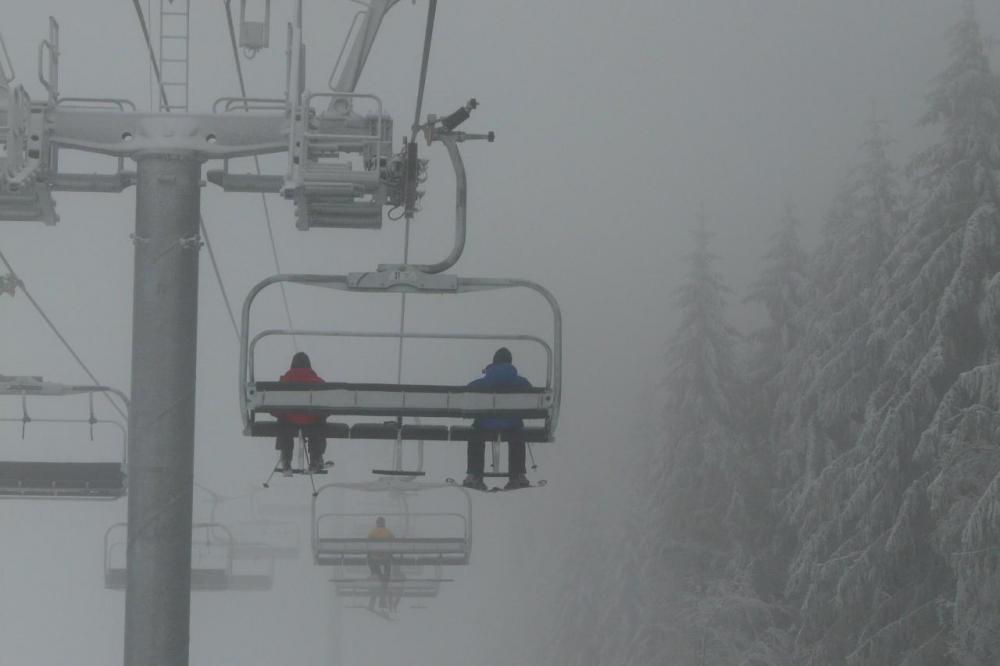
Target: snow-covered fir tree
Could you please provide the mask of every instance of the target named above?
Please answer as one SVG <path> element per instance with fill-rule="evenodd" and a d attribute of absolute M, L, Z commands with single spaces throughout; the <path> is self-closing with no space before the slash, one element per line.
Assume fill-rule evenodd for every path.
<path fill-rule="evenodd" d="M 995 580 L 988 564 L 963 586 L 971 554 L 959 555 L 1000 530 L 981 508 L 993 501 L 989 484 L 997 457 L 991 450 L 979 454 L 975 475 L 958 462 L 975 455 L 963 435 L 981 442 L 982 425 L 973 412 L 993 409 L 990 388 L 997 352 L 997 270 L 1000 266 L 1000 222 L 995 175 L 1000 164 L 1000 82 L 991 70 L 970 1 L 952 35 L 952 63 L 936 81 L 924 122 L 940 128 L 942 140 L 917 156 L 911 166 L 918 197 L 892 251 L 878 269 L 866 308 L 868 321 L 842 339 L 832 338 L 832 354 L 814 378 L 811 399 L 800 402 L 798 443 L 807 450 L 821 436 L 834 442 L 820 464 L 806 470 L 784 503 L 789 521 L 799 538 L 786 592 L 802 609 L 796 645 L 800 664 L 906 665 L 991 664 L 1000 660 L 992 639 L 985 639 L 984 611 L 997 603 L 971 591 Z M 858 372 L 859 352 L 870 370 Z M 956 422 L 964 422 L 969 431 L 955 433 Z"/>
<path fill-rule="evenodd" d="M 798 233 L 800 222 L 791 205 L 786 205 L 778 226 L 770 238 L 769 246 L 764 256 L 764 267 L 756 281 L 752 283 L 744 302 L 758 302 L 766 309 L 767 322 L 750 336 L 751 349 L 747 385 L 753 387 L 746 397 L 750 419 L 749 425 L 756 435 L 766 430 L 778 389 L 777 379 L 784 358 L 799 342 L 803 333 L 804 324 L 800 312 L 811 296 L 810 280 L 807 275 L 808 258 L 802 247 Z"/>
<path fill-rule="evenodd" d="M 764 259 L 764 267 L 759 277 L 751 286 L 745 301 L 761 303 L 765 307 L 768 317 L 767 324 L 752 335 L 763 353 L 758 362 L 765 368 L 776 368 L 780 363 L 782 356 L 798 342 L 800 336 L 799 325 L 796 315 L 808 298 L 807 257 L 799 239 L 798 230 L 801 224 L 791 204 L 786 206 L 777 229 L 772 235 Z"/>
<path fill-rule="evenodd" d="M 889 143 L 883 121 L 874 118 L 869 124 L 869 133 L 862 145 L 863 161 L 844 178 L 823 226 L 821 246 L 815 255 L 813 277 L 818 295 L 830 312 L 839 311 L 868 289 L 880 266 L 891 250 L 903 215 L 895 169 L 888 156 Z"/>
<path fill-rule="evenodd" d="M 738 663 L 754 623 L 767 624 L 760 616 L 747 574 L 750 563 L 742 546 L 754 528 L 753 509 L 761 500 L 746 481 L 750 476 L 745 470 L 748 451 L 742 431 L 744 412 L 740 400 L 740 378 L 735 357 L 738 335 L 726 320 L 725 302 L 728 291 L 716 270 L 703 212 L 693 233 L 694 243 L 688 275 L 675 296 L 681 321 L 668 342 L 664 416 L 665 436 L 648 448 L 640 486 L 645 501 L 638 516 L 641 611 L 626 663 L 635 665 L 661 663 Z"/>

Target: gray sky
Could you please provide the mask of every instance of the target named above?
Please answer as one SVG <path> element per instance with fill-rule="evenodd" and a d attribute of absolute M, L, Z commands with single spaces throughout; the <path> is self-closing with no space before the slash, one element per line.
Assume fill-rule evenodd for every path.
<path fill-rule="evenodd" d="M 661 369 L 660 353 L 672 324 L 669 292 L 683 273 L 693 212 L 704 201 L 716 231 L 720 267 L 738 295 L 752 278 L 766 237 L 787 201 L 798 207 L 811 242 L 841 172 L 854 161 L 872 109 L 889 121 L 898 161 L 930 139 L 915 126 L 930 79 L 945 65 L 945 29 L 958 17 L 958 0 L 720 0 L 596 2 L 511 2 L 440 4 L 424 112 L 447 113 L 473 96 L 482 103 L 467 128 L 497 131 L 497 143 L 464 146 L 470 182 L 470 243 L 455 272 L 470 276 L 524 277 L 554 290 L 565 314 L 566 392 L 558 444 L 540 452 L 547 491 L 477 499 L 475 563 L 422 612 L 413 611 L 391 626 L 343 610 L 347 657 L 367 655 L 365 664 L 466 663 L 462 655 L 478 649 L 496 656 L 511 616 L 534 611 L 519 605 L 532 574 L 551 577 L 565 517 L 581 499 L 613 495 L 600 473 L 609 458 L 621 459 Z M 124 504 L 76 506 L 17 502 L 0 505 L 4 542 L 0 557 L 0 622 L 25 664 L 107 664 L 120 659 L 123 596 L 101 589 L 101 541 L 105 527 L 124 518 Z M 128 388 L 134 194 L 119 195 L 58 194 L 59 226 L 7 223 L 0 232 L 0 245 L 36 296 L 103 381 Z M 34 55 L 51 13 L 62 25 L 61 90 L 68 96 L 128 97 L 148 107 L 149 92 L 145 50 L 130 3 L 107 0 L 1 0 L 3 36 L 20 78 L 37 98 Z M 282 637 L 315 664 L 326 658 L 327 576 L 304 558 L 280 564 L 273 596 L 194 597 L 192 664 L 282 654 Z M 241 437 L 236 405 L 234 337 L 203 251 L 196 470 L 200 482 L 235 495 L 257 484 L 272 460 L 271 443 Z M 387 221 L 383 232 L 295 231 L 290 201 L 268 197 L 285 271 L 345 273 L 402 257 L 402 227 Z M 231 297 L 237 305 L 252 284 L 274 272 L 258 197 L 204 189 L 203 210 Z M 380 94 L 400 133 L 411 122 L 426 5 L 400 3 L 387 18 L 358 90 Z M 539 299 L 518 295 L 411 300 L 409 324 L 414 329 L 548 333 L 550 325 Z M 85 379 L 23 300 L 0 297 L 0 374 L 38 374 L 67 383 Z M 237 90 L 220 1 L 194 3 L 192 102 L 196 111 Z M 454 182 L 445 155 L 436 145 L 422 154 L 432 159 L 423 212 L 414 224 L 411 259 L 436 261 L 450 249 Z M 396 296 L 372 301 L 305 290 L 290 294 L 297 325 L 393 328 L 399 311 Z M 352 13 L 346 2 L 306 2 L 309 88 L 323 90 Z M 459 382 L 478 375 L 492 349 L 412 345 L 405 376 L 414 381 Z M 306 345 L 327 379 L 394 379 L 393 346 L 328 346 Z M 251 96 L 281 96 L 285 29 L 292 2 L 275 0 L 270 50 L 244 64 Z M 385 448 L 352 443 L 332 446 L 338 474 L 359 475 L 387 458 Z M 436 478 L 461 474 L 462 448 L 440 445 L 429 452 L 428 467 Z M 263 375 L 281 371 L 290 347 L 275 343 L 260 362 Z M 1000 31 L 1000 4 L 979 3 L 984 33 Z M 261 325 L 282 325 L 279 300 L 262 302 Z M 537 357 L 515 348 L 520 369 L 538 383 Z M 85 171 L 108 168 L 110 161 L 83 156 L 63 162 Z M 281 159 L 268 159 L 269 172 L 282 173 Z M 17 415 L 19 406 L 0 404 L 0 413 Z M 69 639 L 50 640 L 53 624 Z M 85 413 L 83 401 L 64 408 Z M 754 314 L 740 307 L 741 322 Z"/>

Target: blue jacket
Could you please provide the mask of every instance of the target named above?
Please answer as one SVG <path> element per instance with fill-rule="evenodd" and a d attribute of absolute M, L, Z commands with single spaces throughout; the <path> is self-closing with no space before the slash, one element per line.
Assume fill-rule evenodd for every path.
<path fill-rule="evenodd" d="M 488 365 L 483 371 L 484 376 L 469 383 L 468 387 L 483 388 L 512 388 L 517 387 L 528 388 L 532 386 L 528 380 L 518 375 L 517 369 L 511 363 L 501 363 Z M 519 418 L 491 417 L 479 417 L 473 422 L 472 427 L 491 430 L 503 430 L 514 429 L 523 427 L 523 420 Z"/>

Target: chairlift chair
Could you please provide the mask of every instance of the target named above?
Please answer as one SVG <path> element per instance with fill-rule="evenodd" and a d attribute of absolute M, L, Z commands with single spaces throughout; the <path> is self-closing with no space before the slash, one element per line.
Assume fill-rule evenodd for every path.
<path fill-rule="evenodd" d="M 553 295 L 541 286 L 527 280 L 460 277 L 428 274 L 417 270 L 382 271 L 371 273 L 354 273 L 346 275 L 278 275 L 257 283 L 245 300 L 242 313 L 240 368 L 240 389 L 244 434 L 256 437 L 274 437 L 280 434 L 297 435 L 297 426 L 257 417 L 288 411 L 310 412 L 325 417 L 377 417 L 381 422 L 330 421 L 319 426 L 328 438 L 391 440 L 466 441 L 471 438 L 502 438 L 505 432 L 475 429 L 468 425 L 405 425 L 402 420 L 409 417 L 439 417 L 459 420 L 481 417 L 515 417 L 542 423 L 526 426 L 520 433 L 528 443 L 552 441 L 558 421 L 561 392 L 561 312 Z M 255 299 L 268 285 L 288 283 L 359 293 L 459 294 L 497 289 L 526 288 L 542 295 L 553 310 L 553 336 L 551 344 L 541 342 L 549 355 L 545 387 L 506 390 L 420 384 L 328 383 L 320 384 L 299 384 L 257 380 L 254 374 L 254 353 L 257 341 L 269 335 L 289 335 L 301 332 L 268 330 L 250 337 L 250 312 Z M 524 336 L 402 333 L 403 337 L 438 339 L 537 339 Z M 366 332 L 302 331 L 304 335 L 371 338 L 396 337 L 398 333 Z"/>
<path fill-rule="evenodd" d="M 301 533 L 298 525 L 292 522 L 273 520 L 255 520 L 239 522 L 231 528 L 235 539 L 233 556 L 237 559 L 296 559 L 300 553 Z"/>
<path fill-rule="evenodd" d="M 395 566 L 464 566 L 470 562 L 472 542 L 472 509 L 470 495 L 462 488 L 464 512 L 320 512 L 317 508 L 323 494 L 336 488 L 379 492 L 388 486 L 384 480 L 366 483 L 335 483 L 322 486 L 313 498 L 312 521 L 312 544 L 315 565 L 358 566 L 367 564 L 370 556 L 390 556 Z M 379 516 L 392 520 L 405 521 L 405 528 L 397 528 L 395 537 L 392 541 L 374 540 L 354 534 L 351 527 L 360 522 L 372 527 Z M 442 484 L 428 484 L 412 481 L 404 485 L 414 491 L 454 487 Z"/>
<path fill-rule="evenodd" d="M 236 558 L 235 539 L 227 527 L 219 523 L 194 523 L 192 527 L 192 558 L 190 583 L 192 591 L 260 591 L 272 589 L 273 584 L 273 558 L 267 558 L 260 561 Z M 106 589 L 124 590 L 127 583 L 126 551 L 127 545 L 127 523 L 116 523 L 106 530 L 104 541 L 104 576 Z"/>
<path fill-rule="evenodd" d="M 17 461 L 0 461 L 0 498 L 61 499 L 84 500 L 96 499 L 113 500 L 126 495 L 126 472 L 127 430 L 125 425 L 119 421 L 95 418 L 93 399 L 95 393 L 114 393 L 128 406 L 127 398 L 118 390 L 104 386 L 66 385 L 43 381 L 40 377 L 0 377 L 0 395 L 20 397 L 21 417 L 0 417 L 0 422 L 20 423 L 23 438 L 29 424 L 88 424 L 92 441 L 95 426 L 110 426 L 121 434 L 120 454 L 113 460 L 87 462 Z M 71 396 L 86 393 L 89 403 L 89 418 L 38 418 L 30 416 L 28 409 L 28 398 Z"/>

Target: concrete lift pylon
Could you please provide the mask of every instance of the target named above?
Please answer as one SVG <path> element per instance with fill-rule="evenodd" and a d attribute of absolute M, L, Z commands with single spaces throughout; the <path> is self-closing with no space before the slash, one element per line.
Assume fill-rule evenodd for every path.
<path fill-rule="evenodd" d="M 48 93 L 46 99 L 33 102 L 22 85 L 13 86 L 13 66 L 0 64 L 0 141 L 7 153 L 0 156 L 0 220 L 37 220 L 56 223 L 51 191 L 120 192 L 133 183 L 136 187 L 132 364 L 128 459 L 129 476 L 126 617 L 124 666 L 188 666 L 195 393 L 201 168 L 203 162 L 289 151 L 295 112 L 310 93 L 302 89 L 301 56 L 302 0 L 296 0 L 296 25 L 290 28 L 295 49 L 289 48 L 289 87 L 284 102 L 243 114 L 140 112 L 129 100 L 60 97 L 58 81 L 58 24 L 50 18 L 50 36 L 39 46 L 39 78 Z M 117 160 L 117 171 L 106 174 L 71 174 L 59 170 L 58 152 L 68 149 L 109 156 Z M 363 39 L 349 63 L 356 81 L 382 17 L 397 0 L 376 0 Z M 126 157 L 138 163 L 136 172 L 124 171 Z M 255 101 L 236 99 L 249 112 Z"/>

